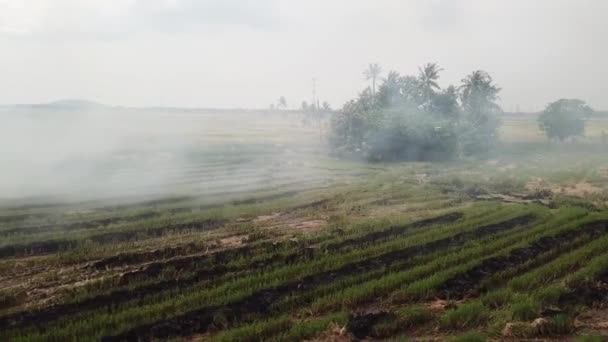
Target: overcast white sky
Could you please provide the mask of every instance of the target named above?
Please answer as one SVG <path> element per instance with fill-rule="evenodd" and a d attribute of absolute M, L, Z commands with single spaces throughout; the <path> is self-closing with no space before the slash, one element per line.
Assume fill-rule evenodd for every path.
<path fill-rule="evenodd" d="M 319 97 L 338 107 L 367 85 L 361 73 L 367 63 L 378 62 L 385 70 L 394 69 L 402 73 L 416 73 L 418 66 L 426 62 L 438 62 L 445 70 L 440 81 L 442 87 L 457 82 L 473 69 L 487 70 L 504 90 L 501 95 L 504 109 L 539 110 L 550 100 L 562 97 L 580 97 L 596 108 L 608 109 L 608 19 L 608 1 L 598 0 L 320 0 L 0 0 L 0 103 L 38 103 L 67 98 L 89 99 L 109 104 L 136 106 L 151 105 L 201 107 L 266 107 L 281 95 L 286 97 L 290 106 L 299 106 L 301 100 L 310 100 L 312 77 L 317 78 Z"/>

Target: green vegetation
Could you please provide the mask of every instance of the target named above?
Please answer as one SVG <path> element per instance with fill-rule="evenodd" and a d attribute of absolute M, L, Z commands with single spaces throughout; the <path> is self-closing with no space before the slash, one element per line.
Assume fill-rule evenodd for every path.
<path fill-rule="evenodd" d="M 121 205 L 96 203 L 7 206 L 0 209 L 0 341 L 63 341 L 77 338 L 84 341 L 137 339 L 144 340 L 282 341 L 360 339 L 474 341 L 560 338 L 587 341 L 604 340 L 593 333 L 594 322 L 586 322 L 583 314 L 592 310 L 603 313 L 608 285 L 608 157 L 598 140 L 581 141 L 557 147 L 541 140 L 516 140 L 507 133 L 496 147 L 502 154 L 483 161 L 468 157 L 441 162 L 367 163 L 328 159 L 313 165 L 328 178 L 314 186 L 297 182 L 269 186 L 246 193 L 226 193 L 213 199 L 185 196 Z M 481 94 L 461 88 L 438 89 L 436 81 L 441 69 L 433 63 L 422 67 L 418 78 L 390 75 L 403 92 L 412 81 L 421 85 L 418 95 L 428 107 L 421 106 L 418 124 L 431 126 L 436 118 L 458 121 L 460 130 L 469 116 L 479 118 L 487 113 L 498 90 L 487 75 L 478 71 L 466 79 L 467 84 L 484 84 L 490 93 Z M 370 97 L 375 101 L 387 101 L 387 78 Z M 458 132 L 456 154 L 464 157 L 465 139 Z M 399 106 L 378 111 L 385 118 L 404 109 Z M 520 125 L 507 117 L 502 120 L 506 128 Z M 536 130 L 535 118 L 527 118 L 527 128 Z M 453 107 L 455 96 L 469 105 Z M 424 127 L 414 129 L 409 138 L 424 133 Z M 488 132 L 499 127 L 488 124 L 478 129 Z M 470 146 L 488 144 L 489 135 Z"/>
<path fill-rule="evenodd" d="M 487 338 L 482 334 L 478 332 L 472 331 L 453 337 L 450 341 L 455 342 L 483 342 L 487 340 Z"/>
<path fill-rule="evenodd" d="M 365 74 L 367 78 L 372 80 L 372 88 L 364 90 L 357 99 L 350 101 L 332 117 L 330 141 L 336 154 L 342 155 L 349 154 L 376 161 L 405 160 L 447 160 L 457 156 L 478 154 L 489 150 L 496 142 L 499 123 L 498 116 L 502 111 L 496 103 L 500 89 L 494 83 L 490 75 L 483 71 L 475 71 L 462 80 L 462 85 L 458 87 L 450 86 L 443 90 L 438 86 L 439 73 L 443 70 L 436 63 L 429 63 L 421 68 L 418 76 L 402 76 L 395 71 L 390 71 L 376 93 L 375 86 L 381 68 L 375 64 L 370 65 Z"/>
<path fill-rule="evenodd" d="M 545 132 L 548 138 L 563 141 L 569 137 L 578 136 L 583 136 L 585 131 L 585 120 L 589 117 L 593 115 L 593 111 L 584 101 L 577 99 L 561 99 L 547 105 L 546 109 L 542 113 L 538 119 L 540 129 Z"/>
<path fill-rule="evenodd" d="M 470 304 L 466 304 L 460 305 L 456 308 L 448 311 L 441 317 L 441 325 L 443 328 L 456 331 L 481 326 L 488 320 L 488 310 L 480 303 L 472 303 Z"/>

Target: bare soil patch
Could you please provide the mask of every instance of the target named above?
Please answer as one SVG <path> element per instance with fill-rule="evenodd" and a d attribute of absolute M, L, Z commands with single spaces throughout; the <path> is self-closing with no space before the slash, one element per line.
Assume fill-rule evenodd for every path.
<path fill-rule="evenodd" d="M 577 183 L 574 183 L 552 187 L 552 191 L 556 193 L 569 196 L 582 197 L 586 197 L 588 196 L 603 193 L 604 189 L 586 182 L 581 182 Z"/>
<path fill-rule="evenodd" d="M 591 334 L 595 335 L 608 336 L 608 309 L 593 309 L 582 313 L 576 317 L 574 324 L 579 333 L 584 334 Z"/>
<path fill-rule="evenodd" d="M 319 231 L 326 227 L 327 223 L 327 221 L 323 220 L 308 220 L 306 221 L 296 222 L 288 224 L 289 228 L 297 230 L 297 231 L 309 233 Z"/>

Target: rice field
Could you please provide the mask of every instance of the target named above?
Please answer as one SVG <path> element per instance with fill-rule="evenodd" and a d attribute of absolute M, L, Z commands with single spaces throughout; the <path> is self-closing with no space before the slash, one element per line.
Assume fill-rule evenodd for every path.
<path fill-rule="evenodd" d="M 0 217 L 0 341 L 329 341 L 396 340 L 446 341 L 561 340 L 600 341 L 608 334 L 608 209 L 608 151 L 593 135 L 589 139 L 558 146 L 530 138 L 538 134 L 534 120 L 504 118 L 503 143 L 488 159 L 432 163 L 371 164 L 330 158 L 319 141 L 319 127 L 293 113 L 264 117 L 252 124 L 241 115 L 158 115 L 144 136 L 138 128 L 125 136 L 141 142 L 144 137 L 163 144 L 135 144 L 135 151 L 104 151 L 113 157 L 96 166 L 96 181 L 84 181 L 40 197 L 2 196 Z M 218 128 L 231 125 L 230 135 Z"/>

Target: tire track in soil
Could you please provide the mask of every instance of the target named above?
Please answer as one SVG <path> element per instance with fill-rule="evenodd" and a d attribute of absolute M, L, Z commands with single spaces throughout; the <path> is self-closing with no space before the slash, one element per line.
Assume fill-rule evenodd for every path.
<path fill-rule="evenodd" d="M 144 269 L 123 274 L 119 283 L 125 285 L 141 278 L 159 276 L 168 265 L 180 270 L 197 268 L 200 264 L 217 265 L 210 268 L 197 270 L 192 276 L 186 278 L 164 281 L 127 290 L 121 290 L 102 295 L 91 297 L 79 302 L 58 304 L 34 311 L 24 311 L 0 318 L 0 329 L 14 328 L 34 323 L 38 324 L 50 321 L 60 316 L 75 314 L 82 311 L 95 309 L 103 306 L 116 305 L 135 299 L 140 299 L 167 289 L 186 288 L 206 280 L 211 281 L 229 273 L 243 271 L 250 269 L 259 269 L 278 264 L 290 264 L 303 259 L 313 258 L 308 249 L 299 250 L 292 254 L 284 255 L 273 254 L 269 257 L 241 267 L 225 267 L 220 265 L 238 257 L 253 256 L 258 246 L 243 246 L 206 255 L 199 255 L 148 264 Z M 456 212 L 414 222 L 404 226 L 393 227 L 389 229 L 399 228 L 403 231 L 412 226 L 417 228 L 437 224 L 458 217 L 463 217 L 462 213 Z M 111 266 L 133 261 L 133 255 L 119 255 L 103 259 L 88 266 L 97 269 L 103 269 Z M 268 249 L 278 247 L 268 243 L 258 247 Z M 148 256 L 134 255 L 137 261 Z M 376 233 L 370 233 L 372 240 L 376 237 Z"/>
<path fill-rule="evenodd" d="M 252 315 L 262 315 L 270 312 L 271 305 L 287 295 L 302 291 L 314 289 L 318 285 L 331 282 L 341 277 L 364 272 L 390 265 L 392 262 L 424 253 L 429 253 L 446 248 L 461 245 L 473 238 L 478 238 L 524 225 L 533 220 L 535 216 L 528 214 L 505 221 L 480 227 L 471 231 L 464 232 L 445 238 L 387 253 L 378 256 L 344 265 L 336 269 L 322 272 L 307 276 L 295 281 L 273 287 L 261 289 L 238 301 L 222 305 L 200 308 L 172 318 L 136 327 L 118 335 L 102 337 L 102 340 L 107 342 L 116 341 L 150 341 L 154 338 L 168 338 L 178 336 L 188 336 L 205 332 L 213 323 L 215 317 L 220 314 L 227 319 L 229 323 L 242 322 Z"/>
<path fill-rule="evenodd" d="M 574 240 L 582 234 L 589 234 L 587 241 L 592 239 L 608 232 L 608 220 L 600 220 L 584 224 L 574 229 L 565 231 L 554 235 L 542 237 L 525 247 L 514 249 L 507 255 L 492 257 L 484 260 L 478 265 L 449 279 L 438 287 L 437 291 L 441 299 L 461 299 L 477 294 L 481 289 L 480 284 L 483 279 L 508 269 L 519 266 L 543 253 L 547 252 L 554 248 L 559 247 L 561 243 Z"/>

